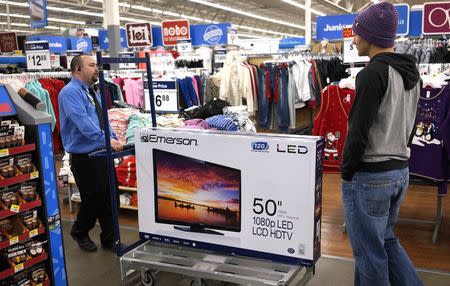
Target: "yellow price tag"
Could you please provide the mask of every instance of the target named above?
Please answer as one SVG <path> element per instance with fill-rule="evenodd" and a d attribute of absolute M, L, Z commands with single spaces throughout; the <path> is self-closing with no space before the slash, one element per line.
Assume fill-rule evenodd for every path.
<path fill-rule="evenodd" d="M 19 242 L 19 237 L 17 236 L 10 238 L 10 245 L 11 245 L 15 244 Z"/>
<path fill-rule="evenodd" d="M 15 273 L 16 273 L 24 269 L 24 264 L 22 263 L 19 264 L 14 266 L 14 269 Z"/>
<path fill-rule="evenodd" d="M 9 156 L 9 149 L 0 149 L 0 157 L 4 157 Z"/>
<path fill-rule="evenodd" d="M 33 229 L 35 230 L 31 230 L 29 233 L 29 238 L 31 238 L 38 235 L 38 229 Z"/>
<path fill-rule="evenodd" d="M 20 206 L 18 205 L 13 204 L 12 206 L 11 204 L 10 211 L 18 213 L 20 210 Z"/>
<path fill-rule="evenodd" d="M 34 179 L 39 177 L 39 171 L 35 171 L 31 173 L 30 174 L 30 179 Z"/>
<path fill-rule="evenodd" d="M 42 286 L 44 284 L 40 283 L 35 286 Z"/>

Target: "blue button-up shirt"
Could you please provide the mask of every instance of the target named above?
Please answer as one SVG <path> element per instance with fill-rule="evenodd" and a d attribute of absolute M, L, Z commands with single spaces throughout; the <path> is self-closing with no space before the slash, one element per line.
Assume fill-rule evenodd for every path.
<path fill-rule="evenodd" d="M 86 154 L 105 147 L 105 132 L 101 130 L 95 107 L 95 104 L 88 91 L 88 86 L 83 82 L 73 77 L 72 79 L 61 91 L 58 96 L 60 117 L 61 135 L 64 148 L 66 152 L 73 154 Z M 99 103 L 101 102 L 100 97 L 96 95 Z M 114 134 L 109 126 L 111 134 L 114 138 Z"/>

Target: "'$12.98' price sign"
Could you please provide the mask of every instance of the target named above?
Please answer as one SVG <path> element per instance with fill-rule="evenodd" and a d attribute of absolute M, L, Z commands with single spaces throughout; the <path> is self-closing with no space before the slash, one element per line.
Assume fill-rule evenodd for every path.
<path fill-rule="evenodd" d="M 48 42 L 40 41 L 34 42 L 27 42 L 25 46 L 26 52 L 27 67 L 28 71 L 51 70 L 51 60 Z"/>

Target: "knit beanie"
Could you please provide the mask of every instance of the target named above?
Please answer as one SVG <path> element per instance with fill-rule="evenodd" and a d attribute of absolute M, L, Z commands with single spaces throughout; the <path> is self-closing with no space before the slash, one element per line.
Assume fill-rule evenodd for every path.
<path fill-rule="evenodd" d="M 370 6 L 358 14 L 358 15 L 353 24 L 352 28 L 355 33 L 370 43 L 382 48 L 389 48 L 394 46 L 398 23 L 398 13 L 395 7 L 390 2 L 382 2 Z"/>

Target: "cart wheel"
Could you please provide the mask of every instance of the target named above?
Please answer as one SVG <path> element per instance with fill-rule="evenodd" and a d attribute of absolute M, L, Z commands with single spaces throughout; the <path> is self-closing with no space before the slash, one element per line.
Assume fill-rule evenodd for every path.
<path fill-rule="evenodd" d="M 155 279 L 153 275 L 150 270 L 146 270 L 148 271 L 142 271 L 141 274 L 141 281 L 143 286 L 154 286 L 155 284 Z"/>
<path fill-rule="evenodd" d="M 201 278 L 200 281 L 200 285 L 199 284 L 199 280 L 197 279 L 191 281 L 190 286 L 204 286 L 208 286 L 208 284 L 205 279 Z"/>

